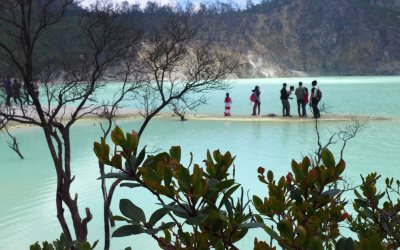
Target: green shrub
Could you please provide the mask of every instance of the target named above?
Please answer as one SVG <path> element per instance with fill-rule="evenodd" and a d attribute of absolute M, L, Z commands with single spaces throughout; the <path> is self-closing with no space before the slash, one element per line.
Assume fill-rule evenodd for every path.
<path fill-rule="evenodd" d="M 113 156 L 109 157 L 110 146 L 103 140 L 99 143 L 94 143 L 94 150 L 100 161 L 119 170 L 119 172 L 107 174 L 101 178 L 119 178 L 124 181 L 121 186 L 133 188 L 141 187 L 147 189 L 158 199 L 160 208 L 147 219 L 142 209 L 129 200 L 125 199 L 120 200 L 120 210 L 123 216 L 117 216 L 113 218 L 127 223 L 113 232 L 113 237 L 125 237 L 145 233 L 156 239 L 160 247 L 167 249 L 173 248 L 180 249 L 206 249 L 213 248 L 222 249 L 235 248 L 234 244 L 244 237 L 250 228 L 259 227 L 263 224 L 254 222 L 254 218 L 248 210 L 249 201 L 244 201 L 243 189 L 239 198 L 233 200 L 232 195 L 241 187 L 236 183 L 232 164 L 235 158 L 228 152 L 223 154 L 218 150 L 211 153 L 208 150 L 204 168 L 196 164 L 185 166 L 181 163 L 181 147 L 172 147 L 168 152 L 164 152 L 145 158 L 145 148 L 136 156 L 138 138 L 136 133 L 128 133 L 124 134 L 118 127 L 112 132 L 111 138 L 117 150 Z"/>
<path fill-rule="evenodd" d="M 253 195 L 253 202 L 254 206 L 259 213 L 256 217 L 258 222 L 265 223 L 264 229 L 272 239 L 269 243 L 255 241 L 255 248 L 260 249 L 272 249 L 274 240 L 284 249 L 333 249 L 339 234 L 339 223 L 344 220 L 344 208 L 346 203 L 341 197 L 341 190 L 337 189 L 334 184 L 341 179 L 341 175 L 345 168 L 345 162 L 341 160 L 336 164 L 332 154 L 329 150 L 325 149 L 322 153 L 323 164 L 319 166 L 312 166 L 310 159 L 306 156 L 302 162 L 292 161 L 292 173 L 275 180 L 272 171 L 268 171 L 266 176 L 264 176 L 265 170 L 261 166 L 258 170 L 258 177 L 261 182 L 266 184 L 268 195 L 264 199 Z"/>
<path fill-rule="evenodd" d="M 144 188 L 151 192 L 158 201 L 159 208 L 147 218 L 143 210 L 128 199 L 120 199 L 119 206 L 122 216 L 114 216 L 114 219 L 126 223 L 114 231 L 113 237 L 130 237 L 137 234 L 148 234 L 157 241 L 159 246 L 164 249 L 239 249 L 234 245 L 246 236 L 250 228 L 262 228 L 270 238 L 268 242 L 254 238 L 254 249 L 258 250 L 282 248 L 287 249 L 336 249 L 340 250 L 365 249 L 396 249 L 400 247 L 400 180 L 386 179 L 386 189 L 380 193 L 376 188 L 376 184 L 380 177 L 375 173 L 370 174 L 365 178 L 361 176 L 362 184 L 354 189 L 356 197 L 352 202 L 355 213 L 351 216 L 344 210 L 347 203 L 343 197 L 344 190 L 337 189 L 346 165 L 344 159 L 336 163 L 332 153 L 326 148 L 321 153 L 322 163 L 312 162 L 307 156 L 300 162 L 292 161 L 292 171 L 285 176 L 275 178 L 273 172 L 258 167 L 258 180 L 266 185 L 266 197 L 252 196 L 252 203 L 244 194 L 243 190 L 237 195 L 240 184 L 235 182 L 234 159 L 229 151 L 223 154 L 217 150 L 212 153 L 208 151 L 203 167 L 191 162 L 185 167 L 181 161 L 181 150 L 179 146 L 173 147 L 167 152 L 146 156 L 145 147 L 138 153 L 138 135 L 134 132 L 125 134 L 118 126 L 112 131 L 111 138 L 114 145 L 110 146 L 103 140 L 94 143 L 94 151 L 100 161 L 118 170 L 99 177 L 118 179 L 123 182 L 119 186 L 131 188 Z M 68 249 L 60 241 L 52 244 L 44 242 L 42 247 L 37 243 L 31 246 L 32 250 Z M 358 238 L 343 237 L 340 230 L 346 223 Z M 97 242 L 92 247 L 86 243 L 73 246 L 77 249 L 93 249 Z M 115 148 L 114 152 L 110 153 L 110 148 Z"/>

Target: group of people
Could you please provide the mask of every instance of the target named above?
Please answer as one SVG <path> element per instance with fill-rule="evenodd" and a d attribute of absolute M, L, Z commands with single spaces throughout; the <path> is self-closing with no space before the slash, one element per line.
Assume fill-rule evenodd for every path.
<path fill-rule="evenodd" d="M 314 118 L 320 118 L 320 111 L 318 105 L 322 97 L 322 93 L 320 89 L 316 80 L 311 82 L 311 95 L 309 98 L 309 93 L 307 88 L 303 87 L 303 83 L 300 81 L 298 86 L 295 90 L 294 86 L 290 86 L 288 91 L 287 87 L 287 83 L 283 83 L 282 89 L 280 91 L 280 99 L 282 103 L 282 115 L 285 117 L 293 117 L 290 113 L 290 104 L 289 99 L 294 99 L 291 96 L 293 92 L 296 97 L 298 113 L 299 117 L 307 117 L 307 112 L 306 105 L 309 103 L 311 107 Z M 253 110 L 252 115 L 255 116 L 260 115 L 261 97 L 260 99 L 261 92 L 259 86 L 255 86 L 250 97 L 251 102 L 253 102 Z M 224 115 L 229 116 L 232 114 L 230 112 L 231 108 L 232 100 L 229 95 L 229 93 L 226 93 L 225 101 L 225 110 Z"/>
<path fill-rule="evenodd" d="M 3 83 L 3 87 L 6 95 L 5 98 L 6 100 L 5 105 L 7 106 L 11 106 L 11 101 L 13 98 L 16 105 L 30 104 L 29 94 L 25 84 L 22 84 L 22 83 L 19 79 L 15 78 L 12 80 L 10 76 L 8 76 L 4 79 Z M 34 98 L 38 98 L 39 92 L 39 80 L 32 81 L 33 95 Z M 24 100 L 21 99 L 21 89 L 23 86 Z"/>
<path fill-rule="evenodd" d="M 320 118 L 320 111 L 318 105 L 322 97 L 322 93 L 320 89 L 316 80 L 311 83 L 312 86 L 310 99 L 309 94 L 307 87 L 303 87 L 303 83 L 299 81 L 299 84 L 295 91 L 294 86 L 290 86 L 290 90 L 287 90 L 287 84 L 283 82 L 283 86 L 280 93 L 281 93 L 280 97 L 282 104 L 282 110 L 283 116 L 291 117 L 290 110 L 290 105 L 289 100 L 294 98 L 290 96 L 294 90 L 294 95 L 296 96 L 298 112 L 299 117 L 307 117 L 306 106 L 309 102 L 312 109 L 314 118 Z"/>

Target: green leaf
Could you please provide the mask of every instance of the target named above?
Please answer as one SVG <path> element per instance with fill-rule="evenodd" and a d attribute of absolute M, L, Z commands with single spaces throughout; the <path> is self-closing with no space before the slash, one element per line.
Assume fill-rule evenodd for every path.
<path fill-rule="evenodd" d="M 193 170 L 193 174 L 191 176 L 191 181 L 192 185 L 196 186 L 201 180 L 202 178 L 202 171 L 201 171 L 199 166 L 196 164 L 194 164 Z"/>
<path fill-rule="evenodd" d="M 163 232 L 165 236 L 166 241 L 169 243 L 171 242 L 172 238 L 171 233 L 167 230 L 163 230 Z"/>
<path fill-rule="evenodd" d="M 146 222 L 146 218 L 144 213 L 142 209 L 133 204 L 130 200 L 126 199 L 121 199 L 120 201 L 120 205 L 119 205 L 121 213 L 128 218 L 134 221 L 139 222 L 145 223 Z"/>
<path fill-rule="evenodd" d="M 290 190 L 290 197 L 298 203 L 301 204 L 303 202 L 303 198 L 301 192 L 302 191 L 298 188 L 293 186 L 292 187 Z"/>
<path fill-rule="evenodd" d="M 190 174 L 188 169 L 182 166 L 178 166 L 177 171 L 177 178 L 180 188 L 182 188 L 185 192 L 189 190 L 191 182 Z"/>
<path fill-rule="evenodd" d="M 371 234 L 368 238 L 364 238 L 359 244 L 356 245 L 360 245 L 359 248 L 360 249 L 382 250 L 386 250 L 387 249 L 384 245 L 384 242 L 382 242 L 381 237 L 376 233 Z"/>
<path fill-rule="evenodd" d="M 294 160 L 293 159 L 291 165 L 292 169 L 293 173 L 294 173 L 297 180 L 304 180 L 305 176 L 303 172 L 302 172 L 298 163 Z"/>
<path fill-rule="evenodd" d="M 34 243 L 35 244 L 30 245 L 30 250 L 41 250 L 41 246 L 40 246 L 38 241 Z"/>
<path fill-rule="evenodd" d="M 124 143 L 125 138 L 122 130 L 121 130 L 117 125 L 111 133 L 111 138 L 114 144 L 119 145 L 117 146 L 122 146 Z"/>
<path fill-rule="evenodd" d="M 124 183 L 120 184 L 120 187 L 125 187 L 132 188 L 141 187 L 142 185 L 138 183 Z"/>
<path fill-rule="evenodd" d="M 121 155 L 118 154 L 114 155 L 111 159 L 111 165 L 114 167 L 118 169 L 122 169 L 122 159 Z"/>
<path fill-rule="evenodd" d="M 336 250 L 354 250 L 354 242 L 352 238 L 351 237 L 347 238 L 346 237 L 342 237 L 336 244 Z"/>
<path fill-rule="evenodd" d="M 262 227 L 264 228 L 265 232 L 269 235 L 270 235 L 271 238 L 277 241 L 281 240 L 280 239 L 280 236 L 271 228 L 267 226 Z"/>
<path fill-rule="evenodd" d="M 98 180 L 102 179 L 111 178 L 118 178 L 122 180 L 127 180 L 131 179 L 130 176 L 122 172 L 118 172 L 120 173 L 108 173 L 98 178 Z"/>
<path fill-rule="evenodd" d="M 203 222 L 204 222 L 207 217 L 206 215 L 199 215 L 195 217 L 192 217 L 186 220 L 186 224 L 193 225 L 199 225 Z"/>
<path fill-rule="evenodd" d="M 146 153 L 146 147 L 144 147 L 140 152 L 135 160 L 135 162 L 130 164 L 132 164 L 132 166 L 134 166 L 136 168 L 140 166 L 140 165 L 143 161 Z"/>
<path fill-rule="evenodd" d="M 186 210 L 181 207 L 177 205 L 174 206 L 170 205 L 161 204 L 162 206 L 170 211 L 174 212 L 174 214 L 175 214 L 179 217 L 187 219 L 191 217 L 190 216 L 186 211 Z"/>
<path fill-rule="evenodd" d="M 312 237 L 311 240 L 310 244 L 310 248 L 308 249 L 318 250 L 322 250 L 324 249 L 322 244 L 322 240 L 317 237 Z"/>
<path fill-rule="evenodd" d="M 235 183 L 235 180 L 234 179 L 230 179 L 228 180 L 222 181 L 217 184 L 216 187 L 218 191 L 221 191 L 230 187 Z"/>
<path fill-rule="evenodd" d="M 108 144 L 106 143 L 104 138 L 101 138 L 101 143 L 95 142 L 94 143 L 93 151 L 94 151 L 100 162 L 101 162 L 104 164 L 110 164 L 109 157 L 110 152 L 110 148 Z"/>
<path fill-rule="evenodd" d="M 213 156 L 216 162 L 219 163 L 221 162 L 221 154 L 219 150 L 215 150 L 213 153 Z"/>
<path fill-rule="evenodd" d="M 181 147 L 179 146 L 172 146 L 170 149 L 170 154 L 171 158 L 177 160 L 175 161 L 180 162 L 181 158 Z"/>
<path fill-rule="evenodd" d="M 292 223 L 285 219 L 283 219 L 279 221 L 277 225 L 277 228 L 282 236 L 292 238 L 293 236 L 293 232 Z"/>
<path fill-rule="evenodd" d="M 330 189 L 322 193 L 322 195 L 330 195 L 328 196 L 333 197 L 335 196 L 341 192 L 341 191 L 342 190 L 333 188 L 331 189 Z"/>
<path fill-rule="evenodd" d="M 161 208 L 157 210 L 151 215 L 149 222 L 151 226 L 153 226 L 161 219 L 167 214 L 168 214 L 169 210 L 166 208 Z"/>
<path fill-rule="evenodd" d="M 381 192 L 381 193 L 377 195 L 377 199 L 379 200 L 383 198 L 384 197 L 386 193 L 385 192 Z"/>
<path fill-rule="evenodd" d="M 116 221 L 126 221 L 128 220 L 124 217 L 116 215 L 112 216 L 112 219 Z"/>
<path fill-rule="evenodd" d="M 156 228 L 154 229 L 145 229 L 144 232 L 150 235 L 152 235 L 156 234 L 161 231 L 160 229 Z"/>
<path fill-rule="evenodd" d="M 373 221 L 375 221 L 375 217 L 373 211 L 366 207 L 364 207 L 363 210 L 364 214 L 370 219 Z"/>
<path fill-rule="evenodd" d="M 354 202 L 364 208 L 368 207 L 368 205 L 367 201 L 366 201 L 363 199 L 354 199 Z"/>
<path fill-rule="evenodd" d="M 137 225 L 124 225 L 117 229 L 113 232 L 112 237 L 125 237 L 127 236 L 140 234 L 144 232 L 144 230 L 141 226 Z"/>
<path fill-rule="evenodd" d="M 222 199 L 221 200 L 220 204 L 218 208 L 219 209 L 221 209 L 222 206 L 226 200 L 230 198 L 233 193 L 240 187 L 240 184 L 238 184 L 234 186 L 233 187 L 226 191 Z"/>
<path fill-rule="evenodd" d="M 79 250 L 91 250 L 91 247 L 89 243 L 87 242 L 76 242 L 75 244 L 75 248 Z"/>
<path fill-rule="evenodd" d="M 345 161 L 341 159 L 337 165 L 336 166 L 336 173 L 339 177 L 342 174 L 345 169 L 346 163 L 345 165 Z"/>
<path fill-rule="evenodd" d="M 96 240 L 91 247 L 91 249 L 94 249 L 97 245 L 99 241 L 100 240 Z"/>
<path fill-rule="evenodd" d="M 354 191 L 354 192 L 358 199 L 363 200 L 364 199 L 355 188 Z"/>
<path fill-rule="evenodd" d="M 166 167 L 165 168 L 164 179 L 164 183 L 166 187 L 169 187 L 170 186 L 173 175 L 173 173 L 171 169 L 172 168 Z"/>
<path fill-rule="evenodd" d="M 158 229 L 163 230 L 171 228 L 175 226 L 175 223 L 173 222 L 168 222 L 170 223 L 166 223 L 162 225 L 159 227 L 158 228 Z"/>
<path fill-rule="evenodd" d="M 264 223 L 245 223 L 243 224 L 242 224 L 238 227 L 241 229 L 245 229 L 258 228 L 262 228 L 264 225 Z"/>
<path fill-rule="evenodd" d="M 267 173 L 267 178 L 269 182 L 272 182 L 274 177 L 273 174 L 273 173 L 270 169 Z"/>
<path fill-rule="evenodd" d="M 207 160 L 209 163 L 213 163 L 213 159 L 209 150 L 207 150 Z"/>
<path fill-rule="evenodd" d="M 325 166 L 329 168 L 337 166 L 336 165 L 335 160 L 332 153 L 326 148 L 322 151 L 322 160 Z"/>
<path fill-rule="evenodd" d="M 253 201 L 254 205 L 256 208 L 261 206 L 263 205 L 263 201 L 258 197 L 259 196 L 253 195 Z"/>
<path fill-rule="evenodd" d="M 138 137 L 136 133 L 134 131 L 132 134 L 128 133 L 126 133 L 126 140 L 128 148 L 128 152 L 131 154 L 135 149 L 136 151 L 136 149 L 138 145 Z"/>
<path fill-rule="evenodd" d="M 233 198 L 232 200 L 232 204 L 230 199 L 227 199 L 224 203 L 229 218 L 233 218 Z"/>

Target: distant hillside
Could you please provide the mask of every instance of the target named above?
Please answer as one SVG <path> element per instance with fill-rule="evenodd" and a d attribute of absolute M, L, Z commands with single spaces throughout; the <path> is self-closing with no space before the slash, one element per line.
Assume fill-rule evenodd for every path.
<path fill-rule="evenodd" d="M 237 13 L 229 18 L 216 17 L 215 22 L 208 24 L 209 30 L 205 30 L 205 35 L 210 41 L 214 40 L 218 44 L 223 44 L 222 48 L 234 51 L 242 58 L 243 66 L 239 72 L 241 76 L 256 76 L 313 75 L 375 75 L 400 74 L 400 21 L 398 13 L 378 7 L 367 1 L 357 0 L 286 0 L 258 5 L 248 10 L 244 13 Z M 213 33 L 214 26 L 222 26 Z"/>
<path fill-rule="evenodd" d="M 193 16 L 193 21 L 200 26 L 200 39 L 209 43 L 216 48 L 230 53 L 240 59 L 241 65 L 236 73 L 239 78 L 314 75 L 389 75 L 400 74 L 400 0 L 269 0 L 257 5 L 249 4 L 247 9 L 239 10 L 229 5 L 221 3 L 210 6 L 201 5 Z M 85 43 L 82 36 L 77 33 L 80 13 L 84 11 L 75 5 L 66 15 L 63 21 L 46 33 L 44 41 L 38 45 L 37 60 L 39 64 L 50 55 L 55 58 L 62 58 L 66 55 L 77 56 L 85 51 Z M 140 27 L 147 34 L 152 33 L 172 11 L 169 7 L 159 6 L 150 2 L 143 11 L 136 5 L 125 5 L 124 22 Z M 5 65 L 0 65 L 1 71 L 12 71 Z"/>

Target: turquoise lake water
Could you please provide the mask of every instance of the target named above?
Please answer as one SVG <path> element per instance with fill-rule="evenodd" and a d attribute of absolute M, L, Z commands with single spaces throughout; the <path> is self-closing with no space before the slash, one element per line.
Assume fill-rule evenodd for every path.
<path fill-rule="evenodd" d="M 298 160 L 314 151 L 316 147 L 316 139 L 313 123 L 295 122 L 262 122 L 192 121 L 182 122 L 172 119 L 154 119 L 144 134 L 143 145 L 148 145 L 150 150 L 166 150 L 172 145 L 181 145 L 183 149 L 183 159 L 189 159 L 189 153 L 193 152 L 195 161 L 201 165 L 208 149 L 228 150 L 237 156 L 235 163 L 237 180 L 251 194 L 266 195 L 266 188 L 258 182 L 256 169 L 260 166 L 273 170 L 276 175 L 285 175 L 290 169 L 291 158 Z M 37 127 L 11 130 L 19 139 L 26 160 L 21 160 L 7 148 L 6 137 L 0 133 L 0 196 L 1 200 L 0 213 L 0 249 L 28 249 L 29 245 L 35 241 L 51 240 L 59 236 L 61 231 L 56 216 L 55 201 L 55 172 L 41 131 Z M 392 118 L 387 120 L 370 120 L 364 129 L 348 146 L 344 156 L 347 166 L 345 174 L 350 183 L 359 184 L 360 174 L 365 175 L 376 170 L 383 176 L 400 177 L 400 169 L 398 165 L 400 161 L 400 77 L 330 77 L 317 79 L 323 92 L 323 100 L 330 108 L 332 115 L 352 114 L 356 115 L 381 116 Z M 102 240 L 103 231 L 102 220 L 102 202 L 97 164 L 92 149 L 93 141 L 98 140 L 100 128 L 95 122 L 85 121 L 76 125 L 72 133 L 73 153 L 73 173 L 77 176 L 72 188 L 79 193 L 79 205 L 82 210 L 89 206 L 93 214 L 93 219 L 89 225 L 89 237 L 91 241 L 98 239 Z M 260 85 L 262 93 L 262 114 L 273 113 L 280 114 L 279 90 L 283 81 L 296 86 L 300 80 L 308 87 L 313 79 L 309 78 L 279 79 L 252 79 L 232 81 L 232 87 L 229 91 L 233 100 L 232 114 L 249 114 L 251 110 L 249 96 L 254 85 Z M 153 212 L 155 200 L 148 193 L 138 190 L 119 188 L 114 196 L 113 211 L 118 215 L 118 200 L 127 197 L 144 208 L 147 215 Z M 112 249 L 123 249 L 128 246 L 138 249 L 158 249 L 154 241 L 148 235 L 129 238 L 120 238 L 112 241 Z M 204 114 L 223 114 L 223 105 L 224 91 L 216 91 L 208 94 L 209 103 L 196 112 Z M 324 139 L 341 127 L 345 126 L 347 122 L 321 122 L 320 127 Z M 238 245 L 242 249 L 252 249 L 254 236 L 268 238 L 265 234 L 255 231 Z M 141 120 L 123 120 L 118 123 L 126 130 L 136 129 L 140 126 Z M 98 95 L 102 98 L 118 86 L 114 85 Z M 296 114 L 293 101 L 292 106 L 292 114 Z M 338 155 L 338 147 L 333 147 L 333 151 Z"/>

